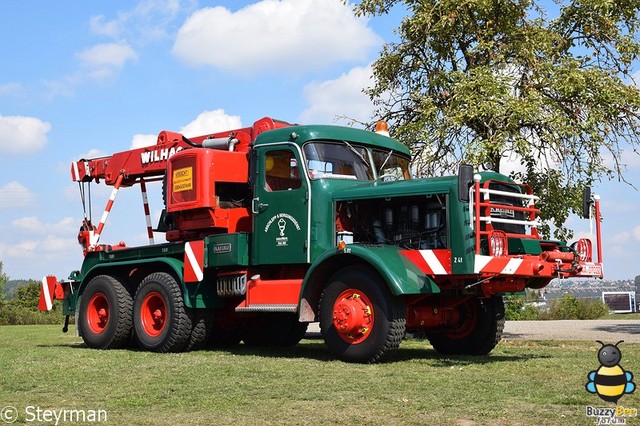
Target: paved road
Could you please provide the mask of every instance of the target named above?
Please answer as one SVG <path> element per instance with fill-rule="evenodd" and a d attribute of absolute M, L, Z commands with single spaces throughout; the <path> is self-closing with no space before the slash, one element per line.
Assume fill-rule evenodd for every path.
<path fill-rule="evenodd" d="M 506 321 L 503 338 L 507 340 L 525 339 L 536 340 L 586 340 L 593 341 L 598 340 L 608 343 L 615 343 L 623 339 L 627 343 L 640 343 L 640 320 L 563 320 L 559 321 Z M 319 327 L 317 323 L 311 323 L 307 334 L 307 338 L 320 338 Z"/>

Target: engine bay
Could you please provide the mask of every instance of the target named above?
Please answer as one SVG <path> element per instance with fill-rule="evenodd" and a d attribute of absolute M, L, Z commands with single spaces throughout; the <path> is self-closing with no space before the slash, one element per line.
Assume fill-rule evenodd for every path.
<path fill-rule="evenodd" d="M 427 195 L 347 201 L 340 201 L 336 203 L 336 229 L 339 239 L 344 239 L 346 235 L 354 243 L 395 245 L 407 249 L 415 249 L 422 250 L 447 248 L 449 243 L 449 232 L 447 218 L 447 208 L 448 196 L 444 194 L 431 194 Z"/>

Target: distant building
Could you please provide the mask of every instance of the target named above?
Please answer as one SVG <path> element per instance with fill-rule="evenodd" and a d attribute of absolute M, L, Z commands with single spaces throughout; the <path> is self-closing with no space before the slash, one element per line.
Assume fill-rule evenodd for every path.
<path fill-rule="evenodd" d="M 636 296 L 636 291 L 627 291 L 625 292 L 602 292 L 602 300 L 609 308 L 613 313 L 632 313 L 637 311 Z"/>

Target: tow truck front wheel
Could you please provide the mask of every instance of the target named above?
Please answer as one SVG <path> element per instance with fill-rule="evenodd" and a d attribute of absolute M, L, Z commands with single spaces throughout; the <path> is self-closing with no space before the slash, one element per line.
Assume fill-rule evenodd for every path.
<path fill-rule="evenodd" d="M 153 273 L 146 277 L 140 284 L 136 293 L 133 311 L 133 320 L 136 338 L 142 349 L 158 352 L 177 352 L 183 350 L 189 342 L 191 331 L 191 320 L 183 301 L 181 290 L 174 277 L 166 273 Z"/>
<path fill-rule="evenodd" d="M 492 351 L 500 340 L 503 332 L 505 320 L 505 310 L 502 296 L 495 296 L 488 299 L 471 298 L 460 307 L 460 320 L 457 326 L 448 330 L 435 333 L 428 333 L 427 337 L 436 351 L 443 354 L 452 355 L 485 355 Z"/>
<path fill-rule="evenodd" d="M 91 348 L 103 349 L 120 348 L 127 346 L 130 340 L 132 328 L 132 299 L 129 293 L 122 283 L 114 277 L 106 275 L 99 275 L 90 280 L 82 295 L 80 306 L 78 327 L 81 335 L 86 345 Z"/>
<path fill-rule="evenodd" d="M 379 276 L 365 267 L 355 266 L 342 269 L 332 277 L 322 296 L 320 304 L 320 325 L 322 335 L 331 352 L 342 360 L 350 362 L 372 363 L 380 360 L 398 348 L 405 331 L 406 322 L 403 303 L 401 299 L 393 296 Z"/>

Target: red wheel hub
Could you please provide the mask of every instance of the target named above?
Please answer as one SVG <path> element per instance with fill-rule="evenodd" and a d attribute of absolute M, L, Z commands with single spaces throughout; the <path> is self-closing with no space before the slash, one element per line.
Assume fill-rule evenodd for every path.
<path fill-rule="evenodd" d="M 91 298 L 87 307 L 87 319 L 90 330 L 96 334 L 102 333 L 108 325 L 109 315 L 109 305 L 107 297 L 102 293 L 96 293 Z"/>
<path fill-rule="evenodd" d="M 166 324 L 166 319 L 167 310 L 165 301 L 161 294 L 156 292 L 151 292 L 145 296 L 141 306 L 141 313 L 140 317 L 144 331 L 151 337 L 158 337 L 162 332 Z"/>
<path fill-rule="evenodd" d="M 355 344 L 363 342 L 369 335 L 374 325 L 374 314 L 373 307 L 369 299 L 362 291 L 354 289 L 347 289 L 340 294 L 334 303 L 333 312 L 333 325 L 339 336 L 348 343 Z"/>
<path fill-rule="evenodd" d="M 457 307 L 453 316 L 452 321 L 456 326 L 446 333 L 447 337 L 454 339 L 461 339 L 469 335 L 477 327 L 478 317 L 478 308 L 472 299 L 469 299 L 463 304 Z"/>

